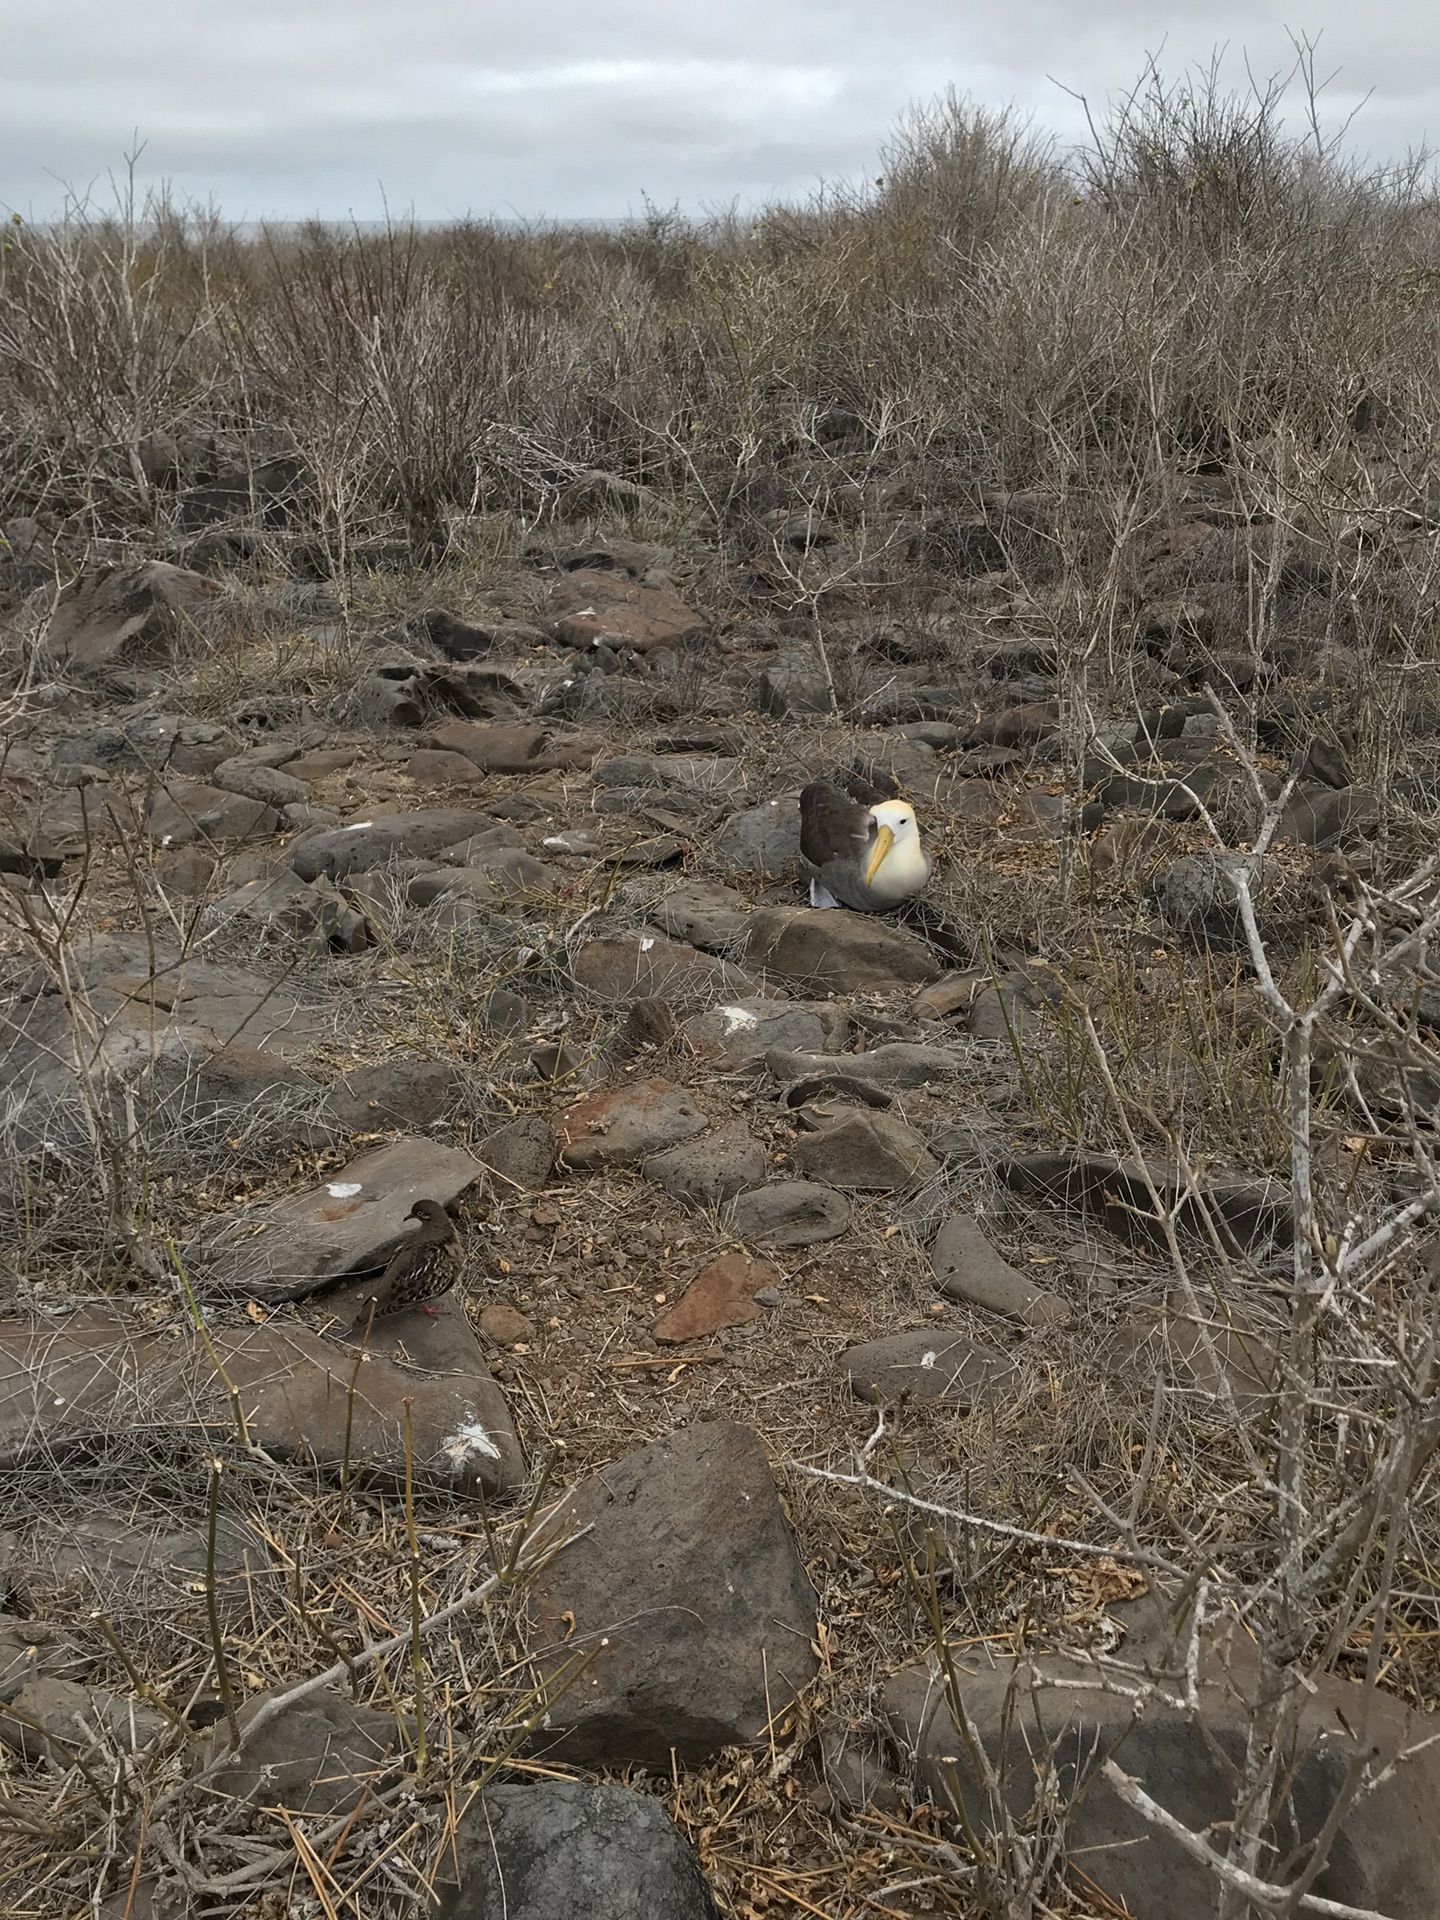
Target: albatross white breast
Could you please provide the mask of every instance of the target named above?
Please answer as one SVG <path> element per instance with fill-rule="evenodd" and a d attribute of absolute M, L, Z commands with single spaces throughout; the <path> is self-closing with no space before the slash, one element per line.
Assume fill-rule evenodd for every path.
<path fill-rule="evenodd" d="M 812 869 L 811 900 L 813 906 L 844 906 L 867 912 L 881 912 L 919 892 L 930 878 L 931 863 L 922 846 L 913 809 L 905 801 L 885 800 L 868 807 L 828 781 L 813 781 L 800 792 L 801 852 Z"/>

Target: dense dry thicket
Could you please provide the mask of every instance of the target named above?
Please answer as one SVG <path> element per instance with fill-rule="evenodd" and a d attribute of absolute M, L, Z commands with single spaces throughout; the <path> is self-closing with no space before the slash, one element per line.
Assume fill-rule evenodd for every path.
<path fill-rule="evenodd" d="M 216 218 L 130 197 L 109 217 L 83 205 L 47 229 L 11 224 L 0 268 L 0 522 L 40 513 L 93 535 L 165 524 L 161 433 L 186 449 L 208 441 L 293 447 L 316 475 L 315 522 L 338 546 L 397 520 L 418 552 L 430 554 L 475 513 L 504 507 L 541 515 L 575 472 L 599 466 L 725 521 L 792 500 L 855 520 L 875 505 L 863 483 L 882 475 L 933 498 L 986 485 L 1080 492 L 1124 528 L 1175 475 L 1241 459 L 1253 463 L 1255 492 L 1285 500 L 1297 530 L 1321 540 L 1414 503 L 1368 489 L 1365 464 L 1340 457 L 1357 427 L 1383 434 L 1389 459 L 1422 489 L 1435 399 L 1440 225 L 1423 167 L 1363 171 L 1317 140 L 1285 131 L 1276 92 L 1248 102 L 1152 79 L 1081 154 L 1066 158 L 1011 119 L 949 99 L 903 129 L 869 192 L 697 224 L 662 212 L 621 231 L 394 228 L 379 234 L 316 226 L 243 237 Z"/>

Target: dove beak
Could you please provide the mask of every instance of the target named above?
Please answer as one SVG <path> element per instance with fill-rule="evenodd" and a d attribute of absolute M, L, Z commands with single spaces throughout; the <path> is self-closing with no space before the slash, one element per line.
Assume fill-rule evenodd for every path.
<path fill-rule="evenodd" d="M 867 861 L 864 871 L 864 881 L 867 886 L 872 885 L 876 873 L 890 851 L 894 841 L 894 831 L 887 825 L 882 825 L 878 828 L 875 844 Z"/>

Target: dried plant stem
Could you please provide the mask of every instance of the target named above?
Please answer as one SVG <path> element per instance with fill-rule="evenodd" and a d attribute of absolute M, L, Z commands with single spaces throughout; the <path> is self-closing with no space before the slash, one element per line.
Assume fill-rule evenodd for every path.
<path fill-rule="evenodd" d="M 218 1690 L 228 1725 L 232 1750 L 239 1751 L 241 1735 L 225 1649 L 219 1610 L 216 1566 L 219 1487 L 225 1464 L 217 1458 L 210 1463 L 207 1505 L 207 1532 L 205 1594 L 207 1620 Z"/>

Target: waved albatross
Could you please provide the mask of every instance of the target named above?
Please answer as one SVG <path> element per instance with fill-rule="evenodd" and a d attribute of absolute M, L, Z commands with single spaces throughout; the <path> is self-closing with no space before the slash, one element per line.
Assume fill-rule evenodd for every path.
<path fill-rule="evenodd" d="M 864 912 L 883 912 L 920 891 L 930 878 L 931 863 L 922 846 L 913 809 L 904 801 L 889 799 L 868 806 L 829 781 L 819 780 L 810 783 L 800 792 L 801 853 L 813 870 L 810 886 L 811 905 L 817 907 L 844 906 Z"/>

